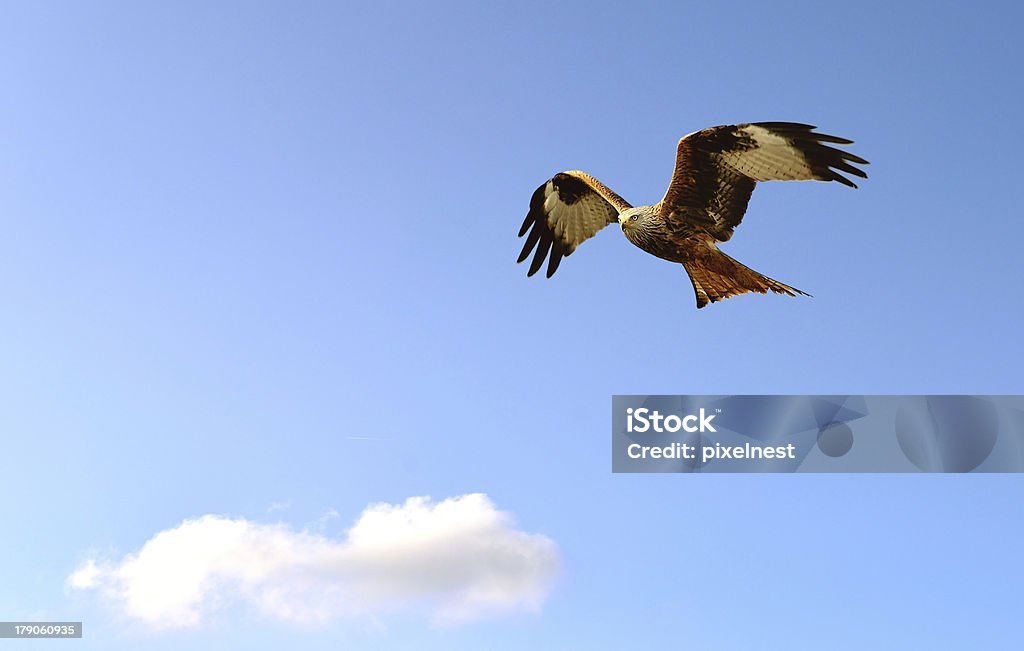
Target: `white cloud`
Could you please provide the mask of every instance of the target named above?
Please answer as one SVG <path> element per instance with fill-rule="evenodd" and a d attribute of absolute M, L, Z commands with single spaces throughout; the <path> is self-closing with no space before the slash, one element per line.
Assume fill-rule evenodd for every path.
<path fill-rule="evenodd" d="M 86 560 L 67 578 L 70 589 L 97 591 L 124 614 L 154 628 L 197 627 L 206 615 L 226 604 L 244 601 L 268 616 L 295 622 L 324 622 L 335 618 L 376 614 L 401 608 L 428 612 L 437 622 L 456 622 L 502 612 L 539 609 L 559 568 L 557 545 L 545 536 L 516 530 L 509 515 L 498 510 L 485 494 L 471 494 L 434 503 L 427 497 L 412 497 L 402 505 L 374 504 L 365 509 L 343 541 L 277 524 L 273 525 L 207 514 L 156 534 L 137 552 L 118 561 Z"/>

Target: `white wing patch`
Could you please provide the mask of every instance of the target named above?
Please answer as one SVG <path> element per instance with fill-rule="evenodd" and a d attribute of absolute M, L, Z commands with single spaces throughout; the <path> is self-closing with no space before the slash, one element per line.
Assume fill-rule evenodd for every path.
<path fill-rule="evenodd" d="M 817 178 L 805 157 L 788 138 L 779 135 L 764 127 L 749 123 L 738 130 L 758 145 L 752 149 L 724 152 L 717 154 L 720 161 L 737 172 L 757 181 L 778 180 L 809 180 Z"/>
<path fill-rule="evenodd" d="M 544 206 L 549 226 L 563 245 L 567 255 L 574 251 L 577 246 L 594 235 L 609 223 L 609 205 L 596 194 L 589 194 L 570 205 L 561 201 L 552 181 L 548 181 L 545 188 L 545 199 Z"/>

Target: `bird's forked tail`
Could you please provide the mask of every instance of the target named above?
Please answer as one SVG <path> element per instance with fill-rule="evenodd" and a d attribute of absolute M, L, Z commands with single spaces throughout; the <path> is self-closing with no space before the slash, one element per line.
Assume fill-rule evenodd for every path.
<path fill-rule="evenodd" d="M 702 308 L 708 304 L 738 295 L 753 292 L 764 294 L 770 290 L 776 293 L 792 296 L 809 294 L 763 275 L 749 268 L 722 252 L 712 245 L 704 249 L 700 254 L 682 263 L 690 278 L 696 294 L 697 307 Z"/>

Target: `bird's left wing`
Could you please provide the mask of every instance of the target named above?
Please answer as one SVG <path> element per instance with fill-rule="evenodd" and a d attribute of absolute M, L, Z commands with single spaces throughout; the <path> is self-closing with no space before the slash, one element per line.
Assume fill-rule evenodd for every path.
<path fill-rule="evenodd" d="M 733 230 L 741 221 L 756 182 L 772 180 L 805 180 L 836 181 L 855 188 L 855 184 L 840 172 L 863 178 L 867 174 L 850 163 L 867 164 L 867 160 L 824 143 L 847 145 L 853 141 L 813 131 L 815 126 L 785 122 L 761 122 L 757 123 L 711 127 L 685 136 L 678 143 L 675 170 L 667 192 L 658 208 L 665 214 L 700 227 L 721 241 L 728 240 Z"/>
<path fill-rule="evenodd" d="M 630 208 L 630 204 L 598 180 L 581 171 L 560 172 L 539 187 L 532 196 L 530 208 L 519 233 L 519 237 L 528 236 L 517 261 L 521 263 L 536 249 L 527 276 L 535 274 L 543 264 L 545 258 L 549 256 L 546 276 L 550 277 L 555 273 L 562 258 L 568 256 L 582 243 L 607 225 L 617 221 L 619 213 Z"/>

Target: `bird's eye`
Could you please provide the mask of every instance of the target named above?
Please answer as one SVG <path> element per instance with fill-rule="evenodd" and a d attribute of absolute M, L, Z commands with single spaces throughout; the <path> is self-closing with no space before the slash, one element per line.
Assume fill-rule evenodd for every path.
<path fill-rule="evenodd" d="M 637 219 L 637 215 L 632 215 L 630 218 L 631 221 L 636 221 Z"/>

